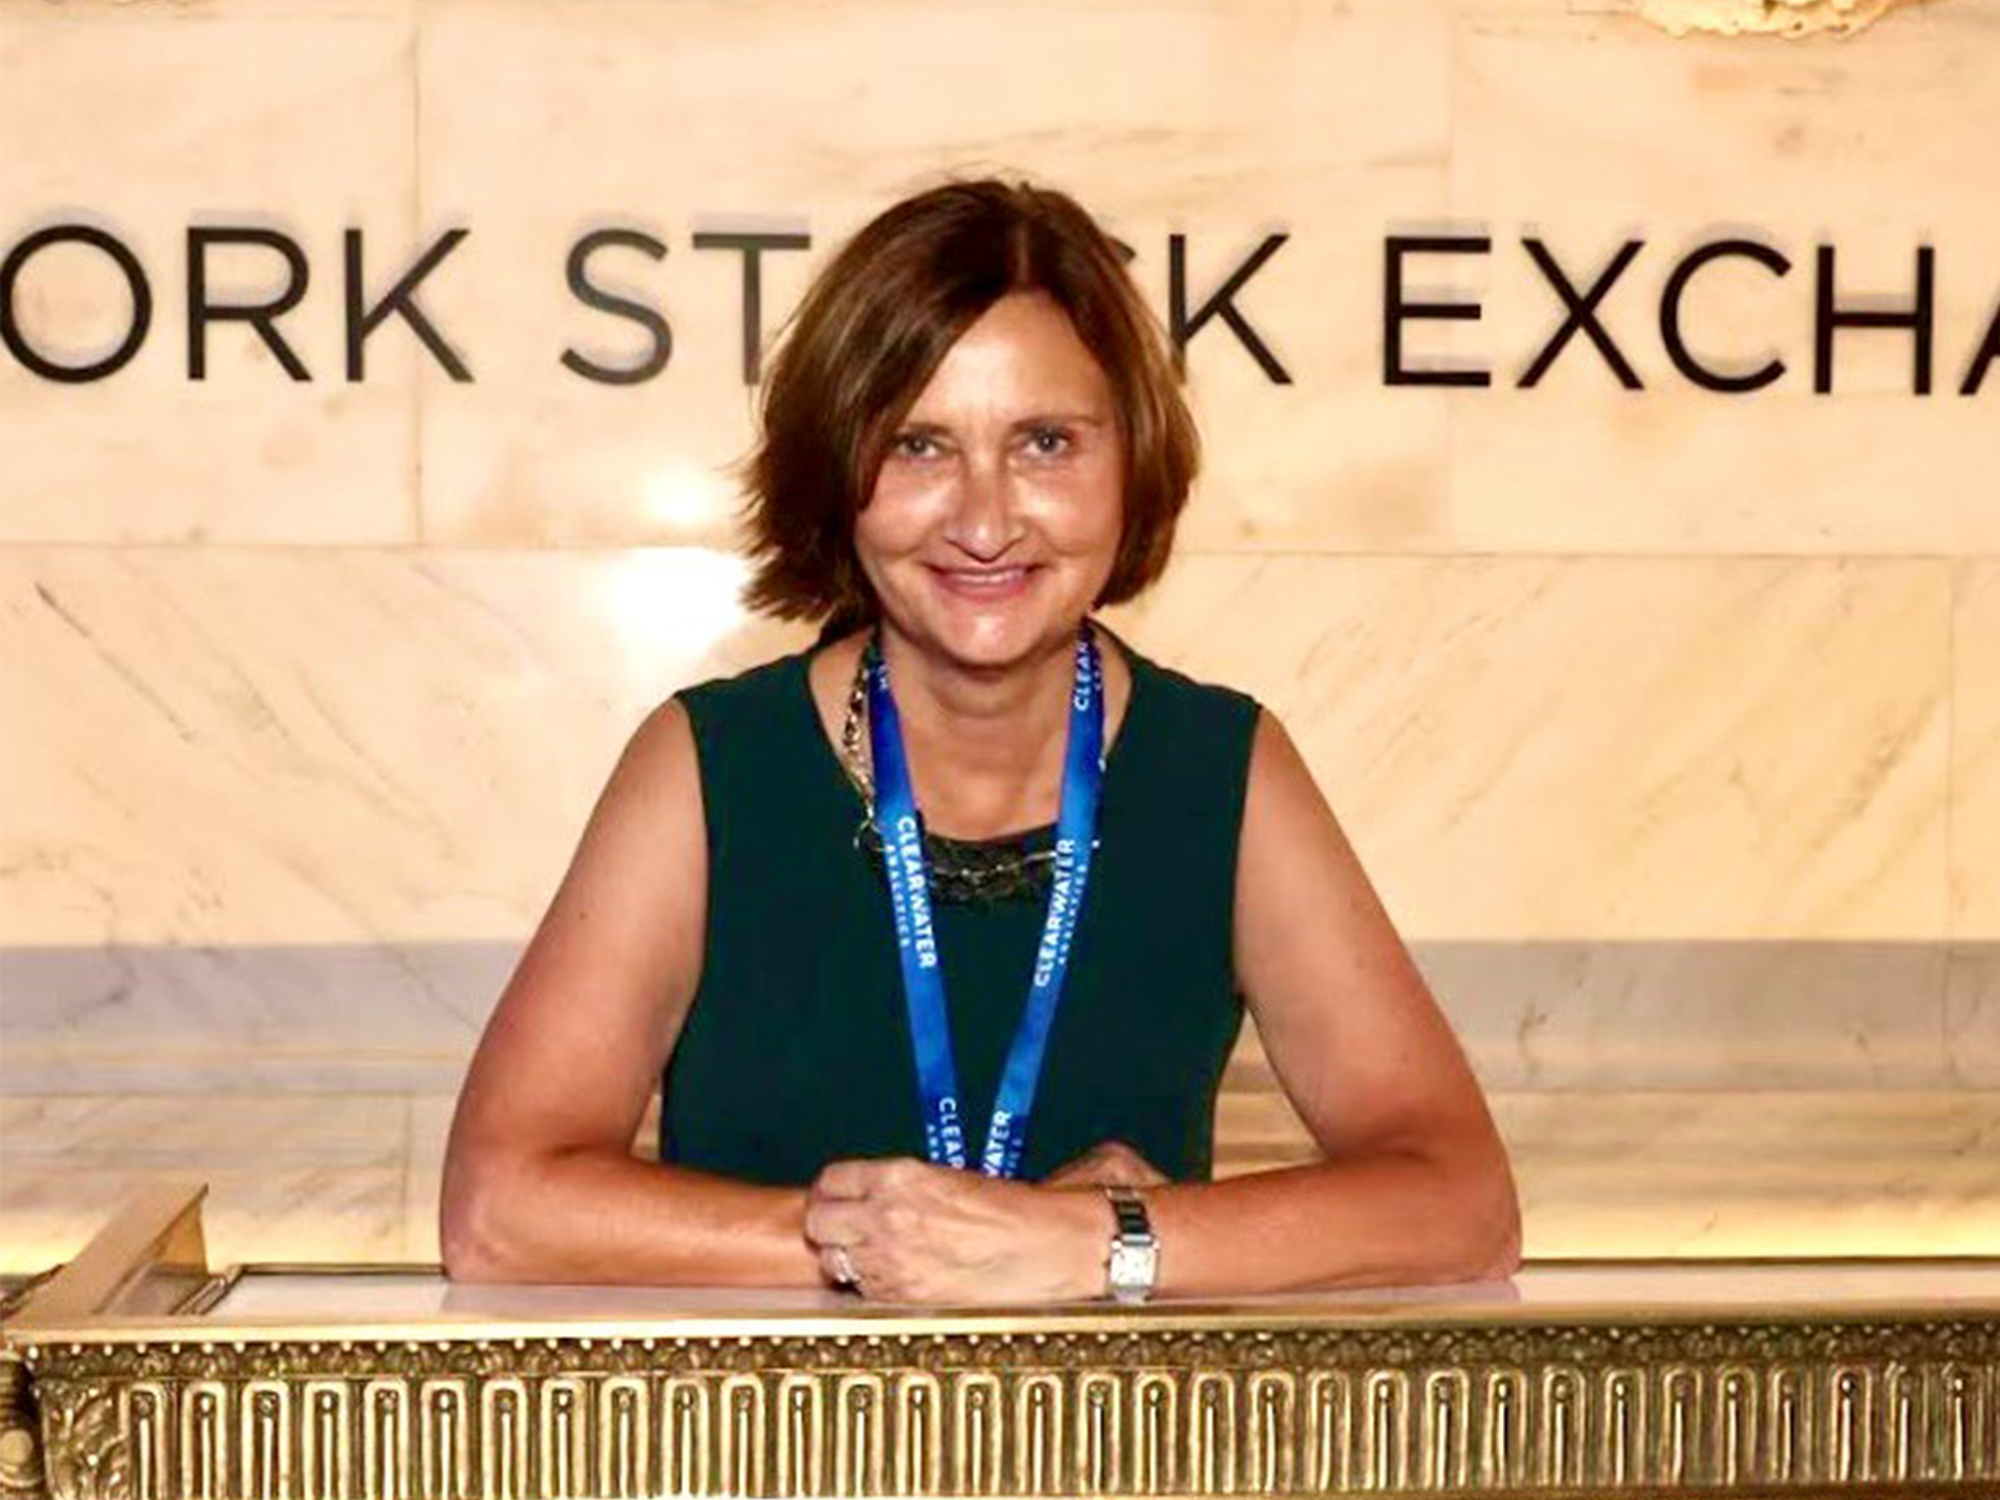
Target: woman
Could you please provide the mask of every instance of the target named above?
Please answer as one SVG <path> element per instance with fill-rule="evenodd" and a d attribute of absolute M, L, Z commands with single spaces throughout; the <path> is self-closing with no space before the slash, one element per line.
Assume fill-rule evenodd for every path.
<path fill-rule="evenodd" d="M 1103 233 L 1063 194 L 988 181 L 951 183 L 891 207 L 845 245 L 810 290 L 770 371 L 750 482 L 754 604 L 781 616 L 829 619 L 817 648 L 668 700 L 635 733 L 479 1046 L 451 1133 L 441 1223 L 446 1271 L 462 1279 L 847 1286 L 882 1300 L 976 1302 L 1211 1294 L 1507 1275 L 1518 1262 L 1518 1210 L 1503 1148 L 1457 1046 L 1285 730 L 1251 700 L 1153 665 L 1089 618 L 1158 578 L 1197 463 L 1197 441 L 1160 336 Z M 1213 1095 L 1247 1001 L 1280 1081 L 1327 1159 L 1209 1182 Z M 634 1159 L 629 1143 L 664 1067 L 661 1164 Z"/>

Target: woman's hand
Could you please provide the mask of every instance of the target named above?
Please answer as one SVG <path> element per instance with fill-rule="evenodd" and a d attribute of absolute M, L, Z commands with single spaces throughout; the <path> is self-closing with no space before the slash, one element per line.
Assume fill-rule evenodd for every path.
<path fill-rule="evenodd" d="M 825 1167 L 808 1191 L 804 1229 L 830 1282 L 837 1284 L 851 1267 L 858 1292 L 872 1300 L 941 1303 L 1042 1302 L 1088 1298 L 1102 1293 L 1112 1221 L 1107 1207 L 1093 1195 L 1047 1190 L 1044 1186 L 990 1177 L 909 1158 L 840 1160 Z"/>
<path fill-rule="evenodd" d="M 1142 1188 L 1166 1184 L 1170 1179 L 1134 1148 L 1121 1141 L 1109 1140 L 1100 1143 L 1070 1160 L 1042 1179 L 1042 1186 L 1058 1188 L 1100 1188 L 1114 1186 Z"/>

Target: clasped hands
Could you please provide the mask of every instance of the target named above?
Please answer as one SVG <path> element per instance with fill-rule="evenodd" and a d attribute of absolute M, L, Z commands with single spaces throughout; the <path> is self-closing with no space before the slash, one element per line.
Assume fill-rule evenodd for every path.
<path fill-rule="evenodd" d="M 941 1303 L 1042 1302 L 1085 1299 L 1102 1295 L 1113 1220 L 1098 1189 L 1115 1185 L 1148 1187 L 1168 1180 L 1138 1152 L 1121 1141 L 1102 1142 L 1035 1183 L 997 1178 L 905 1157 L 841 1160 L 825 1166 L 808 1191 L 803 1231 L 829 1283 L 840 1285 L 850 1273 L 854 1288 L 870 1300 Z"/>

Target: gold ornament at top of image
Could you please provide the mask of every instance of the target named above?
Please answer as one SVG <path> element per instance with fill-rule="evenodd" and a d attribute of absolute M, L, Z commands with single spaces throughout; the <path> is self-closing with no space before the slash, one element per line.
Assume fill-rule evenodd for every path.
<path fill-rule="evenodd" d="M 1699 32 L 1729 35 L 1756 34 L 1796 38 L 1818 35 L 1848 37 L 1871 25 L 1890 9 L 1907 4 L 1911 0 L 1634 0 L 1634 9 L 1641 18 L 1679 37 Z"/>

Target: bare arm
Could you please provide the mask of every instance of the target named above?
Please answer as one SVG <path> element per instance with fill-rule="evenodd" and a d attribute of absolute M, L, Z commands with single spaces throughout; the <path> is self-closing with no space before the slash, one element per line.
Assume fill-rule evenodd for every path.
<path fill-rule="evenodd" d="M 695 745 L 684 708 L 672 701 L 655 711 L 634 735 L 591 816 L 572 864 L 486 1028 L 459 1099 L 447 1150 L 440 1224 L 445 1270 L 451 1278 L 477 1281 L 640 1282 L 718 1285 L 822 1285 L 818 1263 L 802 1232 L 805 1190 L 762 1187 L 691 1169 L 642 1162 L 630 1154 L 634 1134 L 693 998 L 702 963 L 707 891 L 706 836 Z"/>
<path fill-rule="evenodd" d="M 1469 1067 L 1307 767 L 1277 720 L 1266 713 L 1257 726 L 1240 847 L 1235 916 L 1237 967 L 1253 1016 L 1280 1082 L 1328 1160 L 1214 1182 L 1150 1188 L 1146 1194 L 1161 1244 L 1160 1292 L 1185 1295 L 1503 1277 L 1519 1265 L 1520 1217 L 1506 1155 Z"/>

